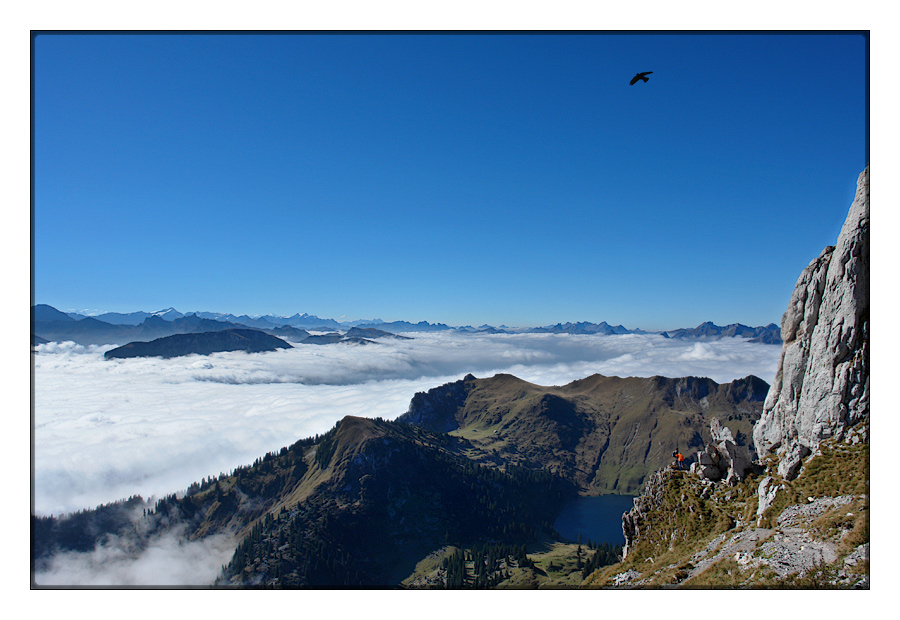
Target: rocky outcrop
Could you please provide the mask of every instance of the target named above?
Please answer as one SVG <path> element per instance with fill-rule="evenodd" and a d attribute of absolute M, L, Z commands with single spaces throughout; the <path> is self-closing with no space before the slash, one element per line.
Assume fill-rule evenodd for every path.
<path fill-rule="evenodd" d="M 635 498 L 632 509 L 622 515 L 622 526 L 625 543 L 623 549 L 623 558 L 627 557 L 629 552 L 643 532 L 648 515 L 657 510 L 663 503 L 666 485 L 672 474 L 668 467 L 657 471 L 649 476 L 641 494 Z"/>
<path fill-rule="evenodd" d="M 597 571 L 584 581 L 584 587 L 617 588 L 725 588 L 869 588 L 869 522 L 868 473 L 865 467 L 848 468 L 846 463 L 865 461 L 865 424 L 851 428 L 842 440 L 826 440 L 820 445 L 808 467 L 795 481 L 784 481 L 774 474 L 765 476 L 757 488 L 753 477 L 732 487 L 667 467 L 655 472 L 630 511 L 621 518 L 626 545 L 621 562 L 607 571 Z"/>
<path fill-rule="evenodd" d="M 757 519 L 757 526 L 761 525 L 763 517 L 766 511 L 774 502 L 776 496 L 779 491 L 784 489 L 784 484 L 777 484 L 772 476 L 766 476 L 760 483 L 758 489 L 758 505 L 756 513 Z"/>
<path fill-rule="evenodd" d="M 473 375 L 469 374 L 461 380 L 443 385 L 425 392 L 416 393 L 412 398 L 408 411 L 399 417 L 398 421 L 420 427 L 434 432 L 445 433 L 459 428 L 460 424 L 457 418 L 458 411 L 464 407 L 469 394 L 473 388 L 472 382 L 476 379 Z"/>
<path fill-rule="evenodd" d="M 849 427 L 869 418 L 869 177 L 867 168 L 859 176 L 856 195 L 835 246 L 829 246 L 802 272 L 781 323 L 781 333 L 784 344 L 775 379 L 753 433 L 754 444 L 760 457 L 773 452 L 779 457 L 778 473 L 788 481 L 798 474 L 804 458 L 814 451 L 820 442 L 830 437 L 841 438 Z"/>
<path fill-rule="evenodd" d="M 753 458 L 748 447 L 736 443 L 729 428 L 723 427 L 717 418 L 712 418 L 710 425 L 710 434 L 713 440 L 705 449 L 698 454 L 696 462 L 691 465 L 690 472 L 713 481 L 723 480 L 727 485 L 734 486 L 743 479 L 752 468 Z"/>
<path fill-rule="evenodd" d="M 869 406 L 869 233 L 868 168 L 859 176 L 857 193 L 835 246 L 828 247 L 801 274 L 780 328 L 784 343 L 774 384 L 767 394 L 762 415 L 752 429 L 753 447 L 742 446 L 716 418 L 710 419 L 711 442 L 699 452 L 688 476 L 669 465 L 653 474 L 622 523 L 626 545 L 621 572 L 598 579 L 596 587 L 670 587 L 684 582 L 693 585 L 720 583 L 714 572 L 704 577 L 702 571 L 723 560 L 735 566 L 727 572 L 742 587 L 753 587 L 759 578 L 754 571 L 761 568 L 774 576 L 770 584 L 806 584 L 818 580 L 829 587 L 868 588 L 867 479 L 866 469 L 843 470 L 845 462 L 860 463 L 867 453 Z M 764 476 L 758 485 L 741 482 L 750 471 Z M 776 460 L 751 461 L 754 446 L 760 458 L 774 452 Z M 815 520 L 826 514 L 838 525 L 824 526 Z M 671 564 L 650 568 L 662 556 Z M 811 463 L 807 472 L 800 475 L 804 462 Z M 697 551 L 699 543 L 708 540 L 706 547 Z"/>

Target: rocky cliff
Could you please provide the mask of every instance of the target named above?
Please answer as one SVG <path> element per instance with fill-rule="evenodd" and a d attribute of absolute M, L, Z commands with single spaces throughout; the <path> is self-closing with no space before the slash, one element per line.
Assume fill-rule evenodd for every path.
<path fill-rule="evenodd" d="M 856 195 L 835 246 L 829 246 L 801 273 L 781 325 L 783 348 L 775 380 L 752 434 L 759 461 L 750 463 L 749 454 L 716 419 L 711 421 L 712 441 L 687 472 L 669 466 L 651 475 L 632 509 L 622 517 L 626 546 L 622 562 L 591 574 L 584 582 L 589 587 L 748 587 L 869 588 L 869 543 L 868 520 L 869 488 L 869 189 L 868 168 L 859 176 Z"/>
<path fill-rule="evenodd" d="M 781 324 L 784 344 L 776 376 L 765 403 L 762 415 L 752 434 L 759 456 L 775 451 L 779 458 L 778 473 L 789 480 L 798 473 L 803 458 L 815 451 L 821 441 L 830 437 L 841 438 L 847 428 L 869 417 L 869 177 L 867 168 L 859 176 L 856 195 L 835 246 L 828 246 L 801 274 Z"/>

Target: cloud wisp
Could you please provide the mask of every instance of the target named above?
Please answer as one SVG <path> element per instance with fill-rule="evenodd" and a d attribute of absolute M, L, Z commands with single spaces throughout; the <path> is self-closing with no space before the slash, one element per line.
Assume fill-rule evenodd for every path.
<path fill-rule="evenodd" d="M 41 586 L 205 586 L 213 583 L 224 565 L 229 562 L 237 545 L 235 537 L 229 534 L 217 534 L 194 541 L 187 541 L 181 526 L 142 542 L 125 537 L 110 536 L 90 552 L 59 552 L 51 558 L 48 566 L 34 573 L 34 584 Z"/>

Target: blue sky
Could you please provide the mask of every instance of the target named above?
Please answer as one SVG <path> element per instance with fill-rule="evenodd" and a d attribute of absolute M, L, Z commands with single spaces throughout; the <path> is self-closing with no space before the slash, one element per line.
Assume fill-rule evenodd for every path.
<path fill-rule="evenodd" d="M 33 39 L 33 301 L 64 309 L 155 310 L 164 307 L 252 314 L 304 312 L 347 320 L 366 318 L 472 324 L 540 325 L 569 321 L 603 321 L 648 329 L 687 327 L 707 321 L 756 325 L 779 321 L 801 269 L 837 238 L 867 159 L 866 38 L 853 34 L 358 34 L 154 35 L 140 34 L 42 34 Z M 637 71 L 653 71 L 648 83 L 628 84 Z"/>

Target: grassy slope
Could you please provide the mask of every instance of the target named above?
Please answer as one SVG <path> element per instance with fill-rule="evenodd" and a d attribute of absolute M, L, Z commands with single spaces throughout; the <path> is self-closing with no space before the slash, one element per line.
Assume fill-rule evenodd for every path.
<path fill-rule="evenodd" d="M 858 546 L 868 542 L 868 444 L 847 445 L 829 441 L 820 446 L 820 453 L 810 459 L 796 480 L 785 481 L 774 475 L 776 484 L 784 485 L 757 528 L 758 487 L 761 477 L 750 477 L 734 488 L 719 484 L 709 487 L 688 473 L 669 470 L 663 473 L 665 484 L 660 504 L 645 517 L 639 537 L 623 562 L 597 570 L 585 580 L 585 587 L 613 587 L 616 576 L 631 570 L 638 574 L 629 582 L 644 587 L 834 587 L 841 561 Z M 807 504 L 811 499 L 852 495 L 853 503 L 832 510 L 800 526 L 801 532 L 816 541 L 832 543 L 837 547 L 837 561 L 805 574 L 799 573 L 779 577 L 776 572 L 752 561 L 763 558 L 762 543 L 775 539 L 784 531 L 777 520 L 787 507 Z M 740 535 L 752 540 L 754 533 L 759 538 L 746 554 L 751 561 L 741 565 L 733 554 L 726 555 L 700 572 L 691 561 L 707 549 L 709 557 L 728 540 Z M 854 570 L 860 574 L 868 575 L 868 561 L 863 561 Z M 770 461 L 767 475 L 773 475 L 774 463 Z"/>
<path fill-rule="evenodd" d="M 582 572 L 578 565 L 578 545 L 559 542 L 544 536 L 527 546 L 527 556 L 535 565 L 524 567 L 520 566 L 515 562 L 503 563 L 501 569 L 506 575 L 492 588 L 509 590 L 534 589 L 558 589 L 577 588 L 583 581 Z M 441 561 L 452 554 L 458 547 L 447 546 L 430 554 L 419 562 L 412 573 L 401 582 L 401 587 L 419 589 L 443 589 L 446 572 L 442 567 Z M 471 584 L 475 578 L 473 562 L 468 561 L 466 565 L 467 577 Z M 593 552 L 582 545 L 581 556 L 583 562 Z"/>

